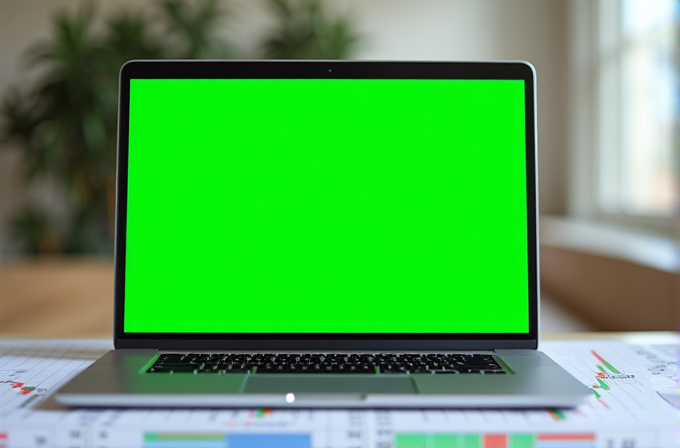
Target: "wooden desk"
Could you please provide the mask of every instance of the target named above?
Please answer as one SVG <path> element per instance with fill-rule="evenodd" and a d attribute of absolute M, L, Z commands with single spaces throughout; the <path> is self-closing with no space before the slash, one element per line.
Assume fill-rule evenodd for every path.
<path fill-rule="evenodd" d="M 11 334 L 19 336 L 67 337 L 72 335 L 111 338 L 113 326 L 113 260 L 108 258 L 60 258 L 44 258 L 0 263 L 0 331 L 5 334 Z"/>

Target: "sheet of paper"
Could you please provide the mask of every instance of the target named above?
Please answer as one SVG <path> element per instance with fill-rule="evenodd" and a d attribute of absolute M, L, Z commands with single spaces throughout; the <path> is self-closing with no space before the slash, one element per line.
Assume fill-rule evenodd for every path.
<path fill-rule="evenodd" d="M 544 342 L 540 348 L 594 391 L 591 402 L 575 410 L 492 411 L 488 410 L 424 410 L 408 411 L 374 410 L 367 411 L 345 410 L 207 410 L 203 409 L 167 410 L 64 410 L 50 398 L 50 393 L 111 347 L 109 340 L 0 340 L 0 447 L 46 446 L 63 447 L 145 447 L 154 448 L 215 447 L 350 448 L 369 447 L 392 448 L 432 448 L 469 447 L 488 448 L 523 447 L 546 448 L 575 447 L 680 447 L 680 412 L 656 393 L 675 389 L 680 383 L 679 347 L 677 338 L 662 337 L 657 340 L 618 342 L 594 340 Z"/>

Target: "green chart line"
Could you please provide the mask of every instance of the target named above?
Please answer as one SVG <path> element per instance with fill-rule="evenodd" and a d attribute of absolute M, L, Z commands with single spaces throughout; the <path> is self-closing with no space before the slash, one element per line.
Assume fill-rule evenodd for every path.
<path fill-rule="evenodd" d="M 618 374 L 622 373 L 613 366 L 607 362 L 601 357 L 593 350 L 591 350 L 591 353 L 608 369 L 613 373 Z"/>
<path fill-rule="evenodd" d="M 597 380 L 600 386 L 603 390 L 610 390 L 610 388 L 605 382 L 598 378 L 597 379 Z"/>

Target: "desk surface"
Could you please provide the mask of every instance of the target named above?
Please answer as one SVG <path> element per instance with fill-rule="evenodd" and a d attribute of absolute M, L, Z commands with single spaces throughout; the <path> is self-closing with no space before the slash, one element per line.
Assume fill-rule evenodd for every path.
<path fill-rule="evenodd" d="M 0 285 L 2 285 L 2 311 L 0 315 L 0 328 L 5 334 L 38 335 L 47 336 L 90 335 L 94 337 L 108 337 L 113 332 L 113 260 L 106 258 L 45 258 L 0 263 Z"/>
<path fill-rule="evenodd" d="M 205 410 L 158 409 L 122 410 L 71 410 L 62 408 L 51 399 L 49 394 L 111 347 L 110 339 L 0 339 L 0 446 L 68 446 L 185 448 L 192 447 L 285 447 L 354 448 L 363 447 L 402 448 L 438 448 L 465 447 L 490 448 L 523 447 L 545 448 L 610 446 L 615 447 L 680 447 L 680 413 L 657 393 L 675 391 L 680 378 L 679 351 L 680 338 L 672 333 L 585 334 L 578 338 L 545 340 L 541 349 L 594 391 L 591 402 L 575 410 L 532 410 L 528 411 L 454 410 L 404 411 L 382 410 L 355 411 L 250 409 L 246 410 L 209 409 Z"/>

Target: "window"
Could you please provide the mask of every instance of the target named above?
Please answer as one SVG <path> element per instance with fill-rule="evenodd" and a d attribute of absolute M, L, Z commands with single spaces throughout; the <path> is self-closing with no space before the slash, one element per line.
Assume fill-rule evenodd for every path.
<path fill-rule="evenodd" d="M 574 96 L 572 133 L 576 133 L 571 146 L 577 153 L 570 182 L 585 184 L 571 189 L 571 194 L 581 196 L 572 200 L 572 208 L 578 216 L 670 228 L 678 211 L 679 196 L 678 192 L 677 85 L 676 27 L 678 0 L 595 0 L 590 2 L 574 2 L 572 35 L 574 48 L 572 55 Z"/>

